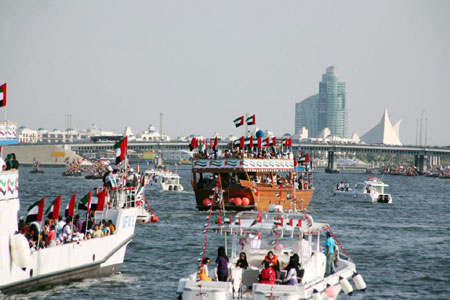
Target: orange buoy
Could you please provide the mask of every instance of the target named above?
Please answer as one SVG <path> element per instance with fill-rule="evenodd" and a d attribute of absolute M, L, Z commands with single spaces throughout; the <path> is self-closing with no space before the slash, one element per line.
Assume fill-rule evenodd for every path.
<path fill-rule="evenodd" d="M 238 206 L 242 204 L 242 199 L 238 197 L 236 199 L 235 197 L 234 203 Z"/>
<path fill-rule="evenodd" d="M 229 203 L 233 203 L 234 205 L 235 201 L 235 198 L 229 198 Z"/>
<path fill-rule="evenodd" d="M 242 205 L 245 206 L 249 205 L 250 204 L 250 200 L 246 197 L 243 197 L 242 200 Z"/>
<path fill-rule="evenodd" d="M 158 222 L 159 221 L 159 217 L 155 215 L 154 215 L 152 216 L 151 217 L 151 222 Z"/>
<path fill-rule="evenodd" d="M 203 201 L 203 205 L 205 206 L 209 206 L 211 202 L 209 198 L 204 198 Z"/>

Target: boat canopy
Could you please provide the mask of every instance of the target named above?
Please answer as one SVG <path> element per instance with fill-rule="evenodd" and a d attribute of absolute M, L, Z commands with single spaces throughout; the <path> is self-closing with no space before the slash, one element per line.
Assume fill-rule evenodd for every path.
<path fill-rule="evenodd" d="M 194 171 L 203 172 L 234 172 L 238 171 L 257 172 L 288 172 L 294 170 L 294 159 L 247 159 L 202 159 L 194 160 L 192 166 Z"/>

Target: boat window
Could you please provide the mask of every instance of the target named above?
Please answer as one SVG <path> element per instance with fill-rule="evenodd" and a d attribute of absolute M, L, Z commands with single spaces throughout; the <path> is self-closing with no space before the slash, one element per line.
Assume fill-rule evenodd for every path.
<path fill-rule="evenodd" d="M 364 184 L 363 183 L 359 183 L 355 185 L 355 189 L 360 190 L 362 190 L 364 188 Z"/>
<path fill-rule="evenodd" d="M 383 193 L 383 186 L 373 186 L 374 191 L 378 193 Z"/>

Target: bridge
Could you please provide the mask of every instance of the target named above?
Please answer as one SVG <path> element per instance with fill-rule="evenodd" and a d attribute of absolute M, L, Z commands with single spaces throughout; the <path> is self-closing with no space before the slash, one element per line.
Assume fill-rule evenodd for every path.
<path fill-rule="evenodd" d="M 328 156 L 327 172 L 333 172 L 337 171 L 336 160 L 335 158 L 337 153 L 371 153 L 380 155 L 383 154 L 398 154 L 413 155 L 416 167 L 419 173 L 425 172 L 426 162 L 434 160 L 439 165 L 439 157 L 450 157 L 450 147 L 400 146 L 391 146 L 380 144 L 374 144 L 370 145 L 362 144 L 327 144 L 297 143 L 293 142 L 293 146 L 294 152 L 305 151 L 306 153 L 317 152 L 326 152 Z M 155 142 L 139 142 L 129 141 L 128 148 L 139 153 L 146 151 L 162 152 L 172 150 L 189 150 L 189 141 Z M 99 143 L 82 143 L 66 144 L 62 146 L 87 157 L 93 154 L 108 150 L 113 150 L 113 142 L 103 142 Z M 219 142 L 219 149 L 224 150 L 228 148 L 228 142 Z"/>

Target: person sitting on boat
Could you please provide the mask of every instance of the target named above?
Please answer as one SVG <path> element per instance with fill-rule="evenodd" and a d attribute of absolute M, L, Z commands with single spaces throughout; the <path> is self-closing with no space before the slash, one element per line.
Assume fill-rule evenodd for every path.
<path fill-rule="evenodd" d="M 327 239 L 326 240 L 325 245 L 326 265 L 325 275 L 327 276 L 331 274 L 335 273 L 334 258 L 334 254 L 336 243 L 329 230 L 326 234 Z"/>
<path fill-rule="evenodd" d="M 271 263 L 268 261 L 264 261 L 264 268 L 261 272 L 260 277 L 260 283 L 263 284 L 275 284 L 276 280 L 276 274 Z"/>
<path fill-rule="evenodd" d="M 276 273 L 276 277 L 278 278 L 279 277 L 280 267 L 277 255 L 276 255 L 271 251 L 269 251 L 264 259 L 263 263 L 267 262 L 266 261 L 270 263 L 273 269 Z"/>
<path fill-rule="evenodd" d="M 241 252 L 239 258 L 239 259 L 236 264 L 236 267 L 244 269 L 247 269 L 249 265 L 248 264 L 246 254 L 245 252 Z"/>
<path fill-rule="evenodd" d="M 216 260 L 215 277 L 217 282 L 218 281 L 227 281 L 228 275 L 228 264 L 229 260 L 225 253 L 225 248 L 221 245 L 218 249 L 218 256 Z"/>
<path fill-rule="evenodd" d="M 350 186 L 348 182 L 346 183 L 345 184 L 345 191 L 348 192 L 350 188 Z"/>
<path fill-rule="evenodd" d="M 93 235 L 93 238 L 98 238 L 103 237 L 103 233 L 98 224 L 96 224 L 94 228 L 95 228 Z"/>
<path fill-rule="evenodd" d="M 114 233 L 116 229 L 113 223 L 112 224 L 112 220 L 108 220 L 108 226 L 110 230 L 111 234 L 115 234 Z"/>
<path fill-rule="evenodd" d="M 203 266 L 199 268 L 198 276 L 200 281 L 212 281 L 212 278 L 208 276 L 208 266 L 210 263 L 210 259 L 207 257 L 206 256 L 203 260 Z"/>
<path fill-rule="evenodd" d="M 288 285 L 297 285 L 298 281 L 297 277 L 300 272 L 299 271 L 299 258 L 297 254 L 293 254 L 290 258 L 289 262 L 286 268 L 287 274 L 287 275 L 283 282 L 284 283 Z"/>

